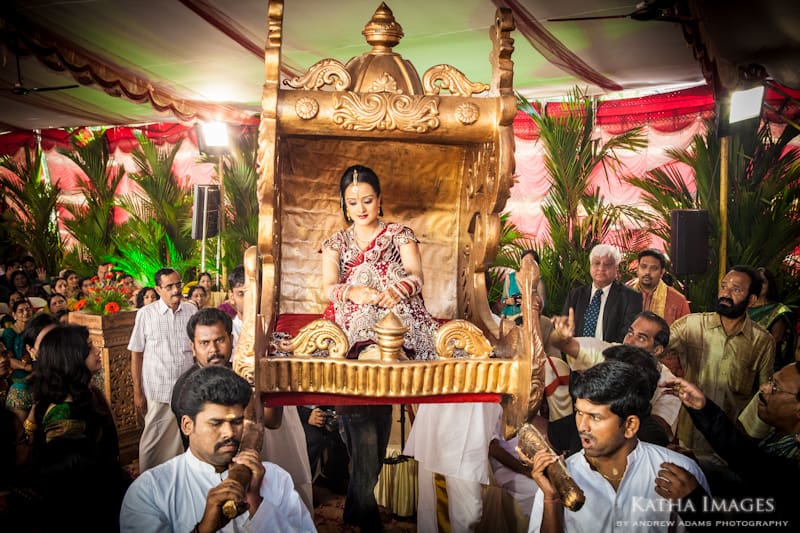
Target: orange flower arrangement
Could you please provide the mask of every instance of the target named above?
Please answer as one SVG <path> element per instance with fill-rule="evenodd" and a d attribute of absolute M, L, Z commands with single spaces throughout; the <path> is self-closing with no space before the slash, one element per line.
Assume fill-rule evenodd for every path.
<path fill-rule="evenodd" d="M 86 297 L 73 302 L 68 302 L 69 309 L 73 311 L 83 310 L 83 311 L 91 314 L 106 315 L 115 314 L 121 311 L 130 309 L 129 297 L 130 297 L 129 291 L 124 287 L 120 285 L 115 272 L 109 272 L 104 280 L 98 280 L 96 276 L 92 279 L 96 282 L 96 287 L 91 289 Z"/>

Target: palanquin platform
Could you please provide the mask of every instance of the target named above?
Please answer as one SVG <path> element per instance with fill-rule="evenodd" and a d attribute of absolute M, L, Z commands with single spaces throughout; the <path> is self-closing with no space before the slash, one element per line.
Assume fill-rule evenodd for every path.
<path fill-rule="evenodd" d="M 489 31 L 491 84 L 472 82 L 450 64 L 433 65 L 420 76 L 413 66 L 394 51 L 404 32 L 385 3 L 378 8 L 362 32 L 371 49 L 345 63 L 330 58 L 316 63 L 303 75 L 280 82 L 283 2 L 270 1 L 258 153 L 259 177 L 257 192 L 260 204 L 258 245 L 244 254 L 248 288 L 244 325 L 236 350 L 234 368 L 252 380 L 266 405 L 478 401 L 499 401 L 503 395 L 511 396 L 506 425 L 517 428 L 542 400 L 544 355 L 538 331 L 538 317 L 529 300 L 522 302 L 526 328 L 496 324 L 489 307 L 484 274 L 496 256 L 500 235 L 500 220 L 514 177 L 514 141 L 512 122 L 516 112 L 512 61 L 514 24 L 509 10 L 499 9 Z M 373 168 L 381 179 L 384 218 L 411 226 L 419 240 L 425 281 L 422 298 L 433 315 L 445 321 L 436 340 L 439 359 L 430 361 L 399 360 L 402 326 L 390 316 L 376 327 L 380 356 L 377 360 L 346 359 L 347 338 L 334 322 L 313 320 L 288 340 L 273 339 L 287 321 L 320 316 L 327 302 L 322 286 L 320 246 L 323 240 L 345 225 L 339 208 L 338 181 L 345 167 L 359 163 Z M 527 258 L 520 275 L 525 296 L 538 281 L 538 266 Z"/>

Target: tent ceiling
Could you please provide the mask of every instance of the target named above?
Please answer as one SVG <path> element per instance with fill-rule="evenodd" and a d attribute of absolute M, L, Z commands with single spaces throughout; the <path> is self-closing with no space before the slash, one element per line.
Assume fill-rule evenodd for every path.
<path fill-rule="evenodd" d="M 129 124 L 209 118 L 218 112 L 227 118 L 253 116 L 259 112 L 263 67 L 260 50 L 266 37 L 266 0 L 88 0 L 82 1 L 12 0 L 0 12 L 0 129 L 37 129 L 68 126 Z M 518 23 L 514 38 L 515 86 L 529 98 L 560 98 L 573 85 L 585 86 L 590 93 L 608 95 L 624 88 L 626 96 L 699 84 L 706 80 L 680 24 L 661 21 L 640 21 L 627 18 L 578 22 L 545 22 L 551 17 L 624 14 L 633 11 L 635 2 L 621 0 L 444 0 L 388 0 L 388 4 L 406 34 L 396 50 L 421 72 L 438 63 L 452 64 L 474 81 L 490 81 L 488 30 L 498 4 L 513 8 Z M 776 73 L 797 77 L 800 45 L 793 29 L 800 26 L 800 3 L 787 0 L 707 2 L 682 1 L 681 11 L 700 15 L 699 35 L 706 57 L 736 65 L 758 61 Z M 379 4 L 379 0 L 286 0 L 284 12 L 283 62 L 287 74 L 303 72 L 321 58 L 332 57 L 345 61 L 369 49 L 360 32 Z M 80 67 L 89 61 L 111 91 L 121 92 L 110 80 L 120 77 L 134 84 L 136 102 L 108 94 L 96 82 L 73 89 L 16 95 L 11 90 L 17 80 L 16 54 L 19 52 L 23 86 L 42 87 L 92 81 Z M 745 5 L 758 13 L 746 12 L 753 29 L 736 21 L 746 16 L 727 12 Z M 532 39 L 541 51 L 542 42 L 564 46 L 550 51 L 548 61 L 531 43 Z M 52 70 L 67 60 L 76 72 Z M 778 80 L 795 87 L 797 80 Z"/>

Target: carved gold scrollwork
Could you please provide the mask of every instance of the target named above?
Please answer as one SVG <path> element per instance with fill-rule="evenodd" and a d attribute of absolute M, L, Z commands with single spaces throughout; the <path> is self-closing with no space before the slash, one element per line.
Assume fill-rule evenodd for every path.
<path fill-rule="evenodd" d="M 361 94 L 353 93 L 345 93 L 334 100 L 334 109 L 332 117 L 335 124 L 341 125 L 344 129 L 362 131 L 383 130 L 398 130 L 417 133 L 425 133 L 439 127 L 440 122 L 438 106 L 439 98 L 430 96 L 415 96 L 380 93 Z"/>
<path fill-rule="evenodd" d="M 319 319 L 312 322 L 301 329 L 295 338 L 291 340 L 291 347 L 295 356 L 311 356 L 315 351 L 322 350 L 327 350 L 330 358 L 337 359 L 344 359 L 349 349 L 349 343 L 345 334 L 341 328 L 335 323 L 329 320 Z"/>
<path fill-rule="evenodd" d="M 492 351 L 492 346 L 478 327 L 466 320 L 451 320 L 439 328 L 435 341 L 437 352 L 441 358 L 452 358 L 455 350 L 459 349 L 463 350 L 473 357 L 478 358 L 489 358 Z"/>
<path fill-rule="evenodd" d="M 323 59 L 314 65 L 304 74 L 289 80 L 284 80 L 284 84 L 296 89 L 311 90 L 317 90 L 327 86 L 331 86 L 333 90 L 340 91 L 346 90 L 350 87 L 351 81 L 350 75 L 343 64 L 337 60 L 333 59 Z"/>
<path fill-rule="evenodd" d="M 427 70 L 423 77 L 423 86 L 425 95 L 438 95 L 441 89 L 448 89 L 451 95 L 467 97 L 483 92 L 488 91 L 491 87 L 487 84 L 476 82 L 472 82 L 460 71 L 451 65 L 443 64 L 432 66 Z"/>

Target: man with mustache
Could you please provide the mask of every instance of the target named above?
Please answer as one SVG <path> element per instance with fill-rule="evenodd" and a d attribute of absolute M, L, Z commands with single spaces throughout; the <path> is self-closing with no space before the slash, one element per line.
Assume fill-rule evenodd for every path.
<path fill-rule="evenodd" d="M 231 357 L 233 352 L 232 319 L 228 314 L 218 308 L 203 308 L 194 315 L 187 324 L 186 330 L 190 340 L 196 366 L 202 367 L 213 365 L 231 367 Z"/>
<path fill-rule="evenodd" d="M 666 448 L 641 441 L 637 436 L 641 421 L 649 414 L 653 383 L 636 366 L 619 360 L 607 360 L 574 375 L 569 389 L 575 403 L 575 419 L 582 449 L 565 460 L 566 469 L 585 494 L 585 504 L 577 511 L 565 510 L 556 489 L 545 474 L 546 467 L 558 459 L 551 450 L 541 449 L 531 458 L 519 453 L 521 458 L 532 465 L 531 476 L 540 488 L 535 495 L 530 517 L 529 531 L 657 531 L 659 526 L 645 527 L 644 523 L 668 524 L 674 517 L 675 505 L 699 486 L 709 493 L 705 477 L 697 464 L 688 457 Z M 628 350 L 639 350 L 635 348 L 623 347 Z"/>
<path fill-rule="evenodd" d="M 684 296 L 674 288 L 667 285 L 662 278 L 666 270 L 667 260 L 663 253 L 651 248 L 644 250 L 638 254 L 637 278 L 628 285 L 642 294 L 642 310 L 651 311 L 663 318 L 670 325 L 677 319 L 690 313 L 689 303 Z"/>
<path fill-rule="evenodd" d="M 186 452 L 140 475 L 129 488 L 124 499 L 120 516 L 121 532 L 138 532 L 185 531 L 191 532 L 278 531 L 316 531 L 310 514 L 295 490 L 290 475 L 275 464 L 261 461 L 256 450 L 238 451 L 244 428 L 244 411 L 253 392 L 246 380 L 230 370 L 216 365 L 209 365 L 192 372 L 171 405 L 173 411 L 179 414 L 181 432 L 188 438 L 189 446 Z M 232 463 L 244 465 L 252 471 L 252 478 L 247 488 L 227 477 Z M 238 514 L 232 520 L 223 511 L 223 505 L 230 500 L 236 502 Z"/>
<path fill-rule="evenodd" d="M 173 407 L 182 392 L 183 387 L 191 375 L 199 369 L 209 366 L 219 366 L 231 369 L 231 358 L 233 351 L 232 320 L 228 314 L 218 308 L 204 308 L 193 315 L 187 323 L 186 330 L 190 342 L 195 364 L 191 367 L 178 378 L 173 389 L 172 402 Z M 269 429 L 277 429 L 282 423 L 282 407 L 264 407 L 264 425 Z M 178 424 L 180 428 L 180 418 L 173 408 L 173 412 L 178 419 Z M 184 437 L 184 447 L 188 444 Z"/>
<path fill-rule="evenodd" d="M 797 504 L 796 492 L 782 487 L 794 487 L 800 473 L 800 381 L 800 361 L 788 364 L 773 375 L 769 382 L 761 385 L 756 395 L 757 417 L 768 429 L 767 435 L 758 441 L 739 431 L 727 416 L 695 385 L 679 378 L 666 382 L 661 385 L 679 397 L 694 424 L 706 437 L 718 454 L 725 459 L 729 466 L 744 482 L 742 486 L 743 492 L 739 497 L 761 497 L 774 499 L 774 511 L 760 513 L 756 518 L 763 520 L 790 520 L 787 530 L 800 526 L 800 508 Z"/>
<path fill-rule="evenodd" d="M 749 318 L 746 308 L 759 297 L 762 282 L 753 268 L 740 265 L 732 267 L 722 280 L 715 312 L 689 314 L 672 323 L 668 351 L 674 350 L 679 356 L 685 379 L 698 385 L 722 410 L 733 421 L 756 391 L 758 386 L 768 381 L 773 369 L 774 353 L 774 340 L 768 332 Z M 681 444 L 694 453 L 712 485 L 726 483 L 727 468 L 700 432 L 696 430 L 687 412 L 683 409 L 679 416 L 677 434 Z"/>
<path fill-rule="evenodd" d="M 261 448 L 261 459 L 277 464 L 291 474 L 296 489 L 309 510 L 314 510 L 313 490 L 311 484 L 311 469 L 306 451 L 305 434 L 295 405 L 283 407 L 264 407 L 264 425 L 269 431 L 264 431 L 264 442 Z M 234 320 L 224 310 L 213 307 L 206 307 L 195 314 L 186 326 L 186 331 L 192 344 L 192 353 L 194 353 L 195 365 L 174 384 L 176 392 L 182 387 L 187 375 L 199 368 L 211 365 L 217 365 L 231 368 L 235 340 L 233 336 Z M 237 289 L 245 290 L 243 285 Z"/>
<path fill-rule="evenodd" d="M 583 370 L 605 360 L 604 350 L 615 345 L 589 337 L 574 337 L 575 325 L 572 313 L 566 317 L 552 317 L 553 329 L 549 341 L 567 356 L 567 361 L 572 370 Z M 650 354 L 655 362 L 662 381 L 674 378 L 674 374 L 666 367 L 657 363 L 670 340 L 670 330 L 666 321 L 660 316 L 650 311 L 644 311 L 635 316 L 621 344 L 640 348 Z M 665 393 L 659 388 L 651 399 L 652 410 L 651 419 L 663 429 L 667 443 L 673 439 L 681 403 L 673 396 Z"/>
<path fill-rule="evenodd" d="M 160 464 L 182 452 L 183 448 L 180 434 L 176 427 L 170 407 L 172 391 L 176 381 L 192 364 L 191 348 L 185 335 L 187 322 L 197 310 L 195 306 L 183 301 L 181 290 L 183 284 L 179 273 L 171 268 L 161 268 L 154 274 L 155 288 L 161 299 L 138 310 L 128 346 L 131 353 L 131 371 L 134 405 L 138 413 L 144 416 L 144 426 L 139 443 L 139 468 L 141 472 Z"/>

